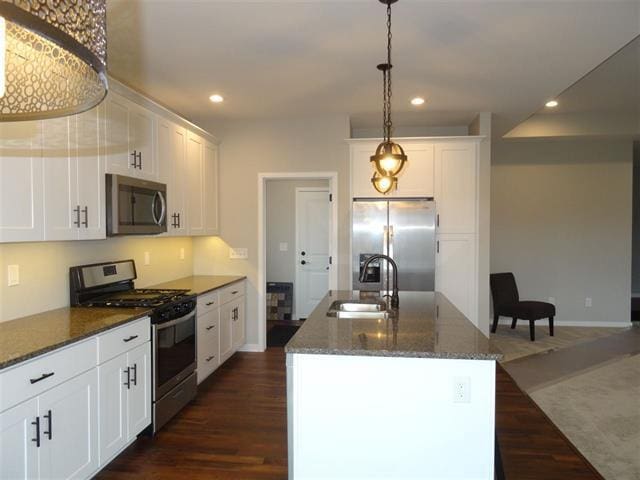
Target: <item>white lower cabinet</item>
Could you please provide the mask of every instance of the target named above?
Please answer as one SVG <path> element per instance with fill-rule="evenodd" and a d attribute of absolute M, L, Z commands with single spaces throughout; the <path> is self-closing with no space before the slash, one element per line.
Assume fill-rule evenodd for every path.
<path fill-rule="evenodd" d="M 99 408 L 100 412 L 99 425 L 100 465 L 103 466 L 130 443 L 151 423 L 151 385 L 150 342 L 145 343 L 102 364 L 98 367 L 99 377 Z"/>
<path fill-rule="evenodd" d="M 232 302 L 232 326 L 231 330 L 232 340 L 232 347 L 235 352 L 245 343 L 245 306 L 244 297 L 240 297 Z"/>
<path fill-rule="evenodd" d="M 214 371 L 220 365 L 220 337 L 219 333 L 220 327 L 220 312 L 218 308 L 197 315 L 197 321 L 198 326 L 197 333 L 197 350 L 198 354 L 197 365 L 197 373 L 198 383 L 200 383 Z"/>
<path fill-rule="evenodd" d="M 37 397 L 22 403 L 0 414 L 0 479 L 64 479 L 89 478 L 98 468 L 98 443 L 97 374 L 94 368 L 45 392 Z"/>

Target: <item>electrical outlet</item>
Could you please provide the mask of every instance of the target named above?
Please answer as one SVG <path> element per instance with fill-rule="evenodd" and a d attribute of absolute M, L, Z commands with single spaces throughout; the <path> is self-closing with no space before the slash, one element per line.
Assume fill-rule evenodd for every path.
<path fill-rule="evenodd" d="M 229 258 L 232 259 L 247 259 L 248 257 L 248 249 L 246 248 L 230 248 L 229 253 Z"/>
<path fill-rule="evenodd" d="M 185 258 L 185 250 L 184 248 L 180 248 L 179 257 L 180 260 L 184 260 Z"/>
<path fill-rule="evenodd" d="M 19 265 L 8 265 L 7 268 L 7 284 L 9 287 L 18 285 L 20 284 L 19 273 Z"/>
<path fill-rule="evenodd" d="M 470 377 L 455 377 L 453 385 L 453 403 L 470 403 Z"/>
<path fill-rule="evenodd" d="M 586 297 L 585 300 L 585 307 L 587 308 L 591 308 L 592 306 L 592 298 L 590 297 Z"/>
<path fill-rule="evenodd" d="M 144 265 L 150 265 L 151 261 L 150 254 L 151 253 L 147 251 L 145 252 L 144 253 Z"/>
<path fill-rule="evenodd" d="M 556 304 L 556 301 L 555 297 L 548 297 L 548 303 L 550 303 L 554 305 Z"/>
<path fill-rule="evenodd" d="M 279 250 L 282 252 L 284 252 L 288 251 L 288 243 L 286 242 L 280 242 L 279 246 Z"/>

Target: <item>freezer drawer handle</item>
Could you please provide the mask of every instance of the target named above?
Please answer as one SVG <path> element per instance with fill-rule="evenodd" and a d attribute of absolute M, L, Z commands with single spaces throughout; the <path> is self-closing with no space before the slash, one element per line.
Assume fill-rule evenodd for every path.
<path fill-rule="evenodd" d="M 34 379 L 30 379 L 30 383 L 33 384 L 34 384 L 41 381 L 54 375 L 54 372 L 49 372 L 51 373 L 45 373 L 43 374 L 39 377 Z"/>

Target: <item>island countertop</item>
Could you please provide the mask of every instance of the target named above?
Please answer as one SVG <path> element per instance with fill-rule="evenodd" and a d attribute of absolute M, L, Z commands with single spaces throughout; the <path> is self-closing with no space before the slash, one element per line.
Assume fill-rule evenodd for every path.
<path fill-rule="evenodd" d="M 370 292 L 342 291 L 329 291 L 285 348 L 286 353 L 433 358 L 454 359 L 499 360 L 503 355 L 489 344 L 489 340 L 441 292 L 400 292 L 400 307 L 389 319 L 339 318 L 325 315 L 333 301 L 340 300 L 359 300 L 363 298 L 372 298 Z"/>

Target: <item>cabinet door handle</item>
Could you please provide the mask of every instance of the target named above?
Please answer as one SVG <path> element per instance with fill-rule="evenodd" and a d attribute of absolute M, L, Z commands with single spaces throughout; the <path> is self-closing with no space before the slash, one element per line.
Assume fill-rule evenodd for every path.
<path fill-rule="evenodd" d="M 139 335 L 133 335 L 127 338 L 123 339 L 124 342 L 129 342 L 139 337 L 137 336 Z"/>
<path fill-rule="evenodd" d="M 80 206 L 78 205 L 74 210 L 74 211 L 76 215 L 76 220 L 73 222 L 76 227 L 80 228 L 81 223 L 80 220 Z"/>
<path fill-rule="evenodd" d="M 134 366 L 132 367 L 133 373 L 133 377 L 131 381 L 135 387 L 136 385 L 137 387 L 137 363 L 134 363 Z"/>
<path fill-rule="evenodd" d="M 40 448 L 40 417 L 36 417 L 34 422 L 30 423 L 36 427 L 36 437 L 31 439 L 33 440 L 32 441 L 36 442 L 36 447 Z"/>
<path fill-rule="evenodd" d="M 238 308 L 236 308 L 238 307 L 234 308 L 233 313 L 234 315 L 233 320 L 236 321 L 238 320 Z"/>
<path fill-rule="evenodd" d="M 85 206 L 83 210 L 84 216 L 83 226 L 86 228 L 88 228 L 88 206 Z"/>
<path fill-rule="evenodd" d="M 45 373 L 43 374 L 39 377 L 34 379 L 30 379 L 30 383 L 33 384 L 34 384 L 41 381 L 54 375 L 54 372 L 49 372 L 51 373 Z"/>
<path fill-rule="evenodd" d="M 206 359 L 207 363 L 208 362 L 215 358 L 215 356 L 211 356 L 207 358 Z"/>
<path fill-rule="evenodd" d="M 440 251 L 440 243 L 438 240 L 436 243 L 436 252 L 439 253 Z"/>
<path fill-rule="evenodd" d="M 211 326 L 207 326 L 206 329 L 208 331 L 214 328 L 216 326 L 214 325 L 209 325 Z"/>
<path fill-rule="evenodd" d="M 48 421 L 48 430 L 43 432 L 44 435 L 47 435 L 49 440 L 53 439 L 52 438 L 52 411 L 48 409 L 48 413 L 44 416 Z"/>
<path fill-rule="evenodd" d="M 142 169 L 142 151 L 138 152 L 138 167 L 141 171 Z"/>
<path fill-rule="evenodd" d="M 436 217 L 436 226 L 439 227 L 440 225 L 440 214 L 437 214 Z"/>
<path fill-rule="evenodd" d="M 126 372 L 127 378 L 126 382 L 124 382 L 124 385 L 128 388 L 126 389 L 130 389 L 131 383 L 131 374 L 130 370 L 131 370 L 128 366 L 125 371 Z"/>
<path fill-rule="evenodd" d="M 181 228 L 181 214 L 179 213 L 177 214 L 178 224 L 178 228 Z"/>
<path fill-rule="evenodd" d="M 134 169 L 137 168 L 137 151 L 135 150 L 130 154 L 133 158 L 133 162 L 131 165 Z"/>

